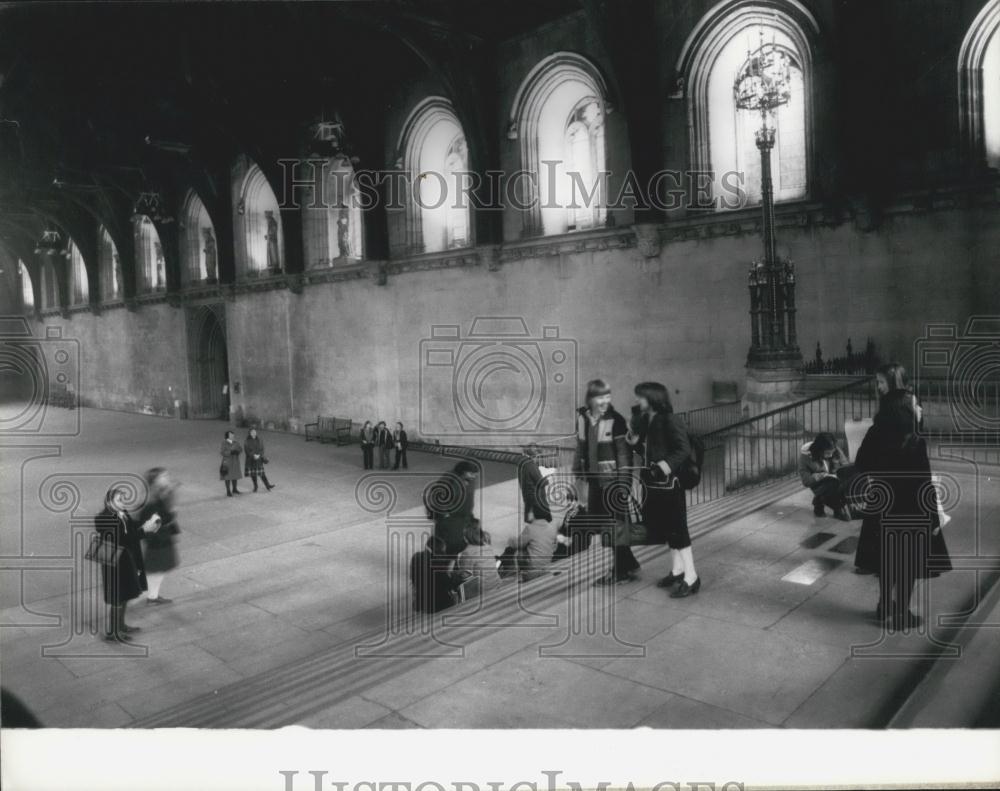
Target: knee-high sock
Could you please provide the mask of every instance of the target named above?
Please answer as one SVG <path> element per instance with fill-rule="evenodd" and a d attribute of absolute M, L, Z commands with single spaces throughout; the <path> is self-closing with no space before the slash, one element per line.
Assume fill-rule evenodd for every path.
<path fill-rule="evenodd" d="M 684 569 L 684 579 L 689 584 L 693 584 L 697 578 L 697 572 L 695 566 L 693 555 L 693 548 L 689 546 L 678 551 L 682 560 Z"/>
<path fill-rule="evenodd" d="M 147 572 L 146 576 L 148 585 L 147 598 L 152 599 L 158 598 L 160 589 L 162 582 L 166 575 L 166 572 Z"/>

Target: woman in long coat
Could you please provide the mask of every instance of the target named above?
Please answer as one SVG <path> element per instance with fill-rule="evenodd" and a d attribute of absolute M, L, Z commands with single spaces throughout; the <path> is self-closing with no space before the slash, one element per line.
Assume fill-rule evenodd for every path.
<path fill-rule="evenodd" d="M 167 573 L 178 566 L 179 560 L 175 537 L 180 532 L 174 508 L 176 486 L 165 469 L 159 466 L 147 471 L 144 476 L 147 484 L 147 500 L 134 518 L 141 525 L 157 515 L 162 523 L 158 531 L 143 535 L 142 550 L 148 588 L 146 600 L 148 604 L 162 605 L 172 603 L 172 599 L 159 595 L 160 587 Z"/>
<path fill-rule="evenodd" d="M 666 386 L 655 382 L 644 382 L 635 387 L 641 411 L 638 435 L 631 433 L 629 438 L 641 441 L 645 454 L 645 464 L 641 476 L 642 489 L 644 494 L 643 519 L 649 544 L 668 544 L 671 550 L 672 572 L 658 582 L 658 587 L 671 589 L 671 598 L 682 598 L 695 594 L 700 590 L 701 582 L 695 567 L 686 511 L 686 493 L 676 478 L 676 473 L 690 456 L 691 450 L 683 420 L 674 414 Z"/>
<path fill-rule="evenodd" d="M 914 432 L 919 417 L 914 409 L 913 395 L 903 390 L 896 390 L 882 397 L 879 411 L 857 454 L 855 464 L 868 486 L 862 533 L 877 536 L 877 541 L 859 541 L 856 564 L 859 568 L 873 570 L 879 574 L 880 596 L 876 612 L 877 620 L 890 620 L 895 628 L 911 628 L 920 625 L 920 618 L 909 611 L 913 588 L 918 578 L 933 577 L 952 568 L 948 551 L 940 527 L 938 501 L 932 482 L 926 442 Z"/>
<path fill-rule="evenodd" d="M 259 476 L 269 492 L 275 486 L 268 481 L 265 469 L 266 458 L 264 454 L 264 443 L 258 436 L 256 428 L 251 428 L 244 443 L 245 459 L 245 474 L 252 479 L 254 492 L 258 492 L 258 484 L 257 479 Z"/>
<path fill-rule="evenodd" d="M 131 639 L 130 634 L 139 628 L 129 626 L 124 622 L 127 603 L 148 589 L 140 542 L 142 535 L 155 533 L 159 528 L 160 522 L 154 517 L 140 526 L 129 514 L 124 506 L 125 492 L 119 487 L 112 487 L 106 494 L 104 508 L 95 518 L 95 529 L 102 537 L 102 541 L 115 557 L 111 562 L 101 564 L 104 599 L 110 610 L 106 628 L 105 639 L 113 641 Z"/>
<path fill-rule="evenodd" d="M 220 454 L 222 458 L 222 463 L 220 467 L 220 477 L 225 483 L 227 496 L 233 496 L 233 494 L 241 494 L 236 483 L 241 479 L 240 456 L 242 448 L 235 440 L 233 430 L 226 430 L 225 437 L 220 449 Z"/>

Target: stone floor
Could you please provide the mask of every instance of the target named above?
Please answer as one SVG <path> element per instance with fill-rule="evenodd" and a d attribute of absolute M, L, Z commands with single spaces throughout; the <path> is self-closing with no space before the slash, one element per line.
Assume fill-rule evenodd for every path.
<path fill-rule="evenodd" d="M 363 473 L 358 448 L 305 443 L 301 437 L 264 432 L 275 490 L 227 499 L 217 478 L 217 450 L 225 425 L 82 409 L 76 436 L 3 441 L 1 468 L 0 665 L 3 680 L 49 727 L 108 727 L 168 725 L 271 727 L 294 724 L 319 728 L 504 727 L 649 727 L 676 728 L 869 727 L 884 724 L 933 654 L 948 650 L 948 615 L 975 607 L 992 577 L 986 557 L 1000 555 L 995 527 L 1000 506 L 998 472 L 955 461 L 936 465 L 961 495 L 949 509 L 948 543 L 959 569 L 918 588 L 919 608 L 928 616 L 928 630 L 888 636 L 870 617 L 877 595 L 875 578 L 853 574 L 853 544 L 860 524 L 813 517 L 807 492 L 786 481 L 757 493 L 745 516 L 721 521 L 703 517 L 695 543 L 703 591 L 687 600 L 671 600 L 654 584 L 669 562 L 662 548 L 643 548 L 641 580 L 597 594 L 589 585 L 571 587 L 576 570 L 524 586 L 522 597 L 508 585 L 486 593 L 495 610 L 459 608 L 419 629 L 396 619 L 405 593 L 405 561 L 426 526 L 418 500 L 422 487 L 450 463 L 438 456 L 413 452 L 407 472 Z M 179 516 L 182 564 L 163 584 L 172 605 L 131 604 L 128 620 L 144 628 L 134 646 L 109 645 L 97 639 L 99 604 L 93 565 L 79 559 L 84 541 L 107 486 L 155 464 L 165 466 L 182 482 Z M 486 464 L 481 509 L 496 547 L 517 529 L 519 505 L 512 467 Z M 603 563 L 603 553 L 595 548 L 578 565 Z M 388 642 L 379 642 L 388 622 L 402 625 Z"/>

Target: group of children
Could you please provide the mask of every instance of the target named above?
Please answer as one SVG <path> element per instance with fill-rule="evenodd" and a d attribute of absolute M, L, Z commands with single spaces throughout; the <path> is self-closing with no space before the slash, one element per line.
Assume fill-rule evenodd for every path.
<path fill-rule="evenodd" d="M 363 466 L 365 470 L 374 469 L 374 459 L 375 449 L 379 450 L 379 469 L 390 469 L 390 457 L 393 450 L 395 451 L 395 459 L 391 469 L 407 469 L 407 454 L 408 440 L 402 422 L 397 422 L 395 430 L 389 430 L 385 421 L 379 421 L 374 427 L 371 421 L 365 421 L 360 433 L 360 443 L 363 455 Z"/>

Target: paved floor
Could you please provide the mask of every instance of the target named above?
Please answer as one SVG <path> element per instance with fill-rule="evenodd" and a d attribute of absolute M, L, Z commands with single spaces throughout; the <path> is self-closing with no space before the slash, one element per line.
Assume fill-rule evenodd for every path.
<path fill-rule="evenodd" d="M 578 574 L 604 560 L 599 549 L 587 554 L 573 570 L 524 587 L 519 608 L 516 588 L 501 586 L 485 597 L 498 606 L 404 627 L 381 639 L 405 591 L 404 561 L 425 527 L 418 493 L 449 461 L 414 452 L 408 473 L 362 473 L 359 449 L 306 443 L 298 436 L 264 433 L 275 491 L 226 499 L 216 473 L 223 425 L 83 410 L 78 437 L 4 443 L 1 470 L 0 668 L 4 685 L 19 695 L 51 727 L 154 725 L 364 727 L 863 727 L 882 724 L 947 634 L 944 618 L 975 604 L 987 577 L 978 558 L 1000 554 L 995 528 L 1000 502 L 997 475 L 959 462 L 940 466 L 960 490 L 947 531 L 951 553 L 969 567 L 920 586 L 919 606 L 929 617 L 929 630 L 888 636 L 869 617 L 878 594 L 874 578 L 853 574 L 853 542 L 860 524 L 813 517 L 807 492 L 785 483 L 755 497 L 767 506 L 712 528 L 694 542 L 704 587 L 698 596 L 676 602 L 654 586 L 668 562 L 661 548 L 643 549 L 643 579 L 599 594 L 588 585 L 566 591 Z M 182 566 L 169 576 L 162 592 L 176 601 L 160 608 L 137 602 L 130 607 L 130 620 L 144 630 L 132 648 L 105 644 L 96 638 L 94 566 L 75 558 L 109 484 L 156 464 L 169 467 L 182 482 L 180 510 Z M 485 524 L 499 545 L 517 529 L 519 504 L 511 467 L 486 464 L 481 508 Z"/>

